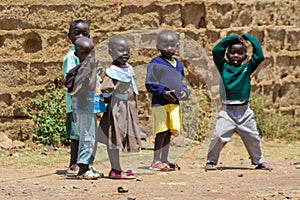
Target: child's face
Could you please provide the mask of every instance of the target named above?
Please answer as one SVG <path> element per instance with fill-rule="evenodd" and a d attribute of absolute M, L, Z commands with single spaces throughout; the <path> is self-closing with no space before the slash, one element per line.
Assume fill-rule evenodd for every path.
<path fill-rule="evenodd" d="M 120 39 L 116 40 L 112 49 L 109 49 L 109 52 L 112 57 L 113 61 L 116 62 L 118 63 L 116 64 L 124 64 L 129 60 L 130 56 L 130 46 L 129 41 L 123 39 Z"/>
<path fill-rule="evenodd" d="M 167 59 L 171 59 L 172 57 L 175 53 L 178 47 L 178 38 L 171 34 L 166 34 L 168 35 L 162 35 L 158 40 L 157 48 L 161 53 L 162 57 L 166 58 Z"/>
<path fill-rule="evenodd" d="M 89 25 L 87 23 L 83 23 L 79 22 L 81 23 L 77 23 L 73 28 L 68 35 L 73 44 L 75 43 L 75 40 L 81 37 L 85 37 L 90 38 Z"/>
<path fill-rule="evenodd" d="M 81 63 L 83 61 L 89 56 L 94 56 L 94 46 L 92 44 L 82 43 L 77 44 L 76 42 L 75 49 L 76 47 L 75 54 L 79 59 Z"/>
<path fill-rule="evenodd" d="M 245 60 L 246 56 L 245 50 L 243 45 L 241 44 L 234 44 L 228 49 L 227 56 L 227 57 L 229 64 L 236 67 L 241 66 L 242 62 Z"/>

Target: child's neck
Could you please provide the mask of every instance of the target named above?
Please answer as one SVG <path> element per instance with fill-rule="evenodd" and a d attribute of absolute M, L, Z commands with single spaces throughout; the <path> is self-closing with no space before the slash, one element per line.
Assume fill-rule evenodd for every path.
<path fill-rule="evenodd" d="M 118 62 L 113 61 L 111 65 L 118 66 L 116 67 L 123 68 L 128 68 L 128 65 L 125 63 L 121 63 L 117 61 Z"/>
<path fill-rule="evenodd" d="M 168 60 L 173 61 L 175 59 L 172 57 L 168 58 L 163 56 L 161 56 L 162 58 Z"/>
<path fill-rule="evenodd" d="M 122 63 L 118 61 L 114 60 L 112 63 L 113 65 L 118 66 L 125 66 L 126 64 L 127 63 Z"/>

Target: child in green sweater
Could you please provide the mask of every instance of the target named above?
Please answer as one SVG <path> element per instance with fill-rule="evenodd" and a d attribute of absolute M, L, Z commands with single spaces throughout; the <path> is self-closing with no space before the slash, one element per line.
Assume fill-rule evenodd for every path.
<path fill-rule="evenodd" d="M 216 128 L 208 150 L 207 161 L 205 168 L 207 170 L 215 170 L 217 165 L 220 153 L 225 144 L 230 141 L 231 136 L 236 132 L 241 138 L 250 156 L 252 164 L 256 165 L 256 169 L 262 169 L 273 170 L 270 165 L 263 161 L 262 151 L 261 150 L 259 134 L 257 130 L 254 114 L 249 105 L 249 99 L 251 87 L 250 76 L 264 59 L 264 56 L 259 41 L 254 37 L 248 34 L 239 35 L 235 34 L 223 38 L 212 50 L 214 61 L 221 77 L 220 80 L 220 92 L 222 103 L 222 109 L 219 114 L 216 125 Z M 243 63 L 247 57 L 247 47 L 244 41 L 247 40 L 251 43 L 253 50 L 251 59 L 247 62 Z"/>

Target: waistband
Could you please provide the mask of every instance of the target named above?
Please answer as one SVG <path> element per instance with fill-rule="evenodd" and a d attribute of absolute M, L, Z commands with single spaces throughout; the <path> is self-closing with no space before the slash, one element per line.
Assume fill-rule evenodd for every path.
<path fill-rule="evenodd" d="M 234 107 L 239 106 L 243 106 L 248 105 L 248 101 L 245 102 L 241 104 L 223 104 L 223 106 L 232 107 L 230 106 Z"/>

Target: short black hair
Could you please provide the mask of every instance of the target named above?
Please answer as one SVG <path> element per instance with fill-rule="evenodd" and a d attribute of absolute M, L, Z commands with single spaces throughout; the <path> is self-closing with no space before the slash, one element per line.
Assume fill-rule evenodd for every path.
<path fill-rule="evenodd" d="M 228 51 L 231 47 L 232 46 L 236 44 L 242 44 L 245 54 L 247 53 L 247 46 L 245 42 L 240 40 L 240 39 L 237 38 L 237 39 L 232 40 L 229 44 L 227 48 Z"/>
<path fill-rule="evenodd" d="M 175 36 L 173 37 L 177 39 L 175 40 L 178 40 L 178 36 L 175 32 L 171 30 L 166 29 L 164 30 L 163 30 L 160 32 L 159 33 L 157 36 L 157 43 L 159 43 L 164 35 L 170 35 Z"/>
<path fill-rule="evenodd" d="M 87 24 L 88 26 L 89 28 L 89 26 L 88 22 L 84 21 L 86 20 L 79 19 L 77 20 L 75 20 L 70 23 L 69 29 L 69 33 L 71 33 L 72 29 L 75 27 L 76 27 L 77 24 L 82 23 Z"/>
<path fill-rule="evenodd" d="M 117 35 L 113 36 L 109 39 L 108 46 L 110 49 L 114 48 L 116 44 L 116 41 L 121 40 L 129 41 L 125 36 L 121 35 Z"/>

